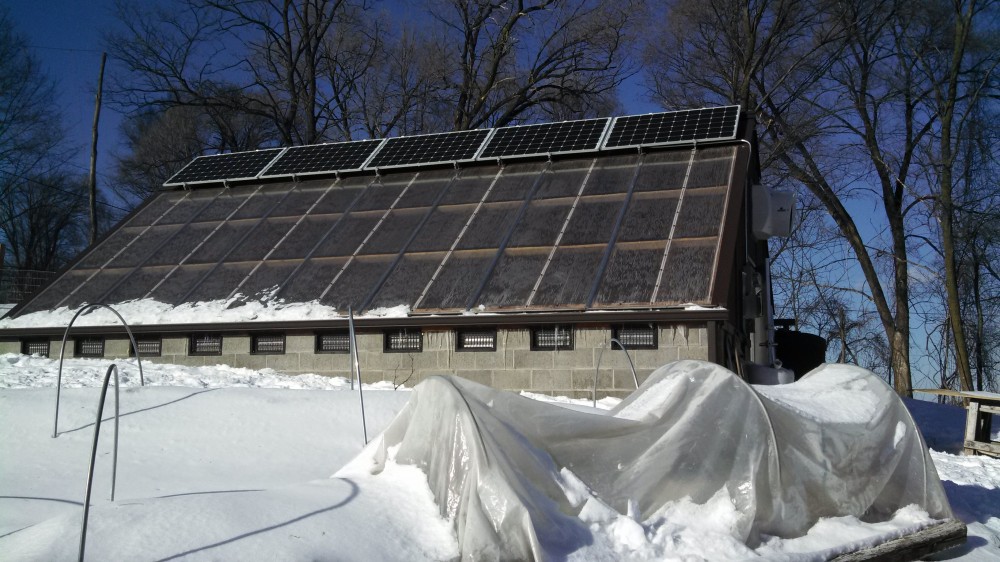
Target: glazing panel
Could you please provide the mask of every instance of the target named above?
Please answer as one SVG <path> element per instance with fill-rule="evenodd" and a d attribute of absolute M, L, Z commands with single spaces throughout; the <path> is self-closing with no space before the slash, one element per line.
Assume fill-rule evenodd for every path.
<path fill-rule="evenodd" d="M 509 247 L 543 246 L 548 247 L 554 243 L 569 213 L 572 201 L 563 199 L 554 201 L 533 201 L 529 206 L 524 216 L 515 228 Z"/>
<path fill-rule="evenodd" d="M 548 249 L 543 251 L 519 252 L 506 251 L 499 261 L 479 300 L 476 304 L 481 304 L 487 307 L 517 307 L 524 306 L 547 258 Z"/>
<path fill-rule="evenodd" d="M 664 152 L 649 153 L 645 158 L 636 181 L 635 191 L 655 191 L 680 189 L 683 185 L 684 178 L 686 174 L 691 155 L 690 149 Z"/>
<path fill-rule="evenodd" d="M 668 239 L 678 200 L 676 196 L 679 192 L 673 192 L 674 197 L 662 192 L 656 193 L 635 193 L 620 229 L 618 240 L 626 242 L 654 240 L 664 240 Z"/>
<path fill-rule="evenodd" d="M 382 212 L 370 212 L 368 213 L 353 213 L 347 216 L 334 231 L 324 241 L 318 249 L 315 255 L 319 257 L 336 256 L 351 256 L 379 221 L 382 216 Z"/>
<path fill-rule="evenodd" d="M 390 307 L 402 304 L 413 305 L 439 265 L 443 257 L 442 253 L 417 255 L 407 255 L 402 259 L 374 298 L 369 308 Z"/>
<path fill-rule="evenodd" d="M 134 270 L 129 276 L 112 291 L 105 300 L 110 303 L 118 303 L 141 298 L 144 296 L 171 271 L 172 267 L 143 267 Z"/>
<path fill-rule="evenodd" d="M 413 178 L 413 174 L 396 174 L 388 175 L 369 185 L 355 207 L 355 211 L 374 210 L 384 210 L 389 208 L 392 204 L 407 187 Z"/>
<path fill-rule="evenodd" d="M 631 155 L 603 158 L 599 161 L 592 172 L 585 191 L 589 195 L 598 194 L 621 193 L 627 192 L 635 174 L 635 168 L 638 162 L 638 156 Z"/>
<path fill-rule="evenodd" d="M 250 195 L 255 188 L 240 188 L 236 189 L 226 190 L 207 207 L 202 210 L 195 219 L 196 222 L 221 221 L 225 219 L 231 215 L 241 204 L 248 201 Z"/>
<path fill-rule="evenodd" d="M 333 183 L 333 180 L 326 180 L 321 182 L 307 182 L 311 185 L 299 184 L 272 212 L 270 217 L 298 217 L 306 213 L 310 208 L 327 190 L 326 188 Z"/>
<path fill-rule="evenodd" d="M 384 254 L 395 255 L 399 253 L 408 239 L 418 226 L 428 210 L 424 208 L 406 209 L 392 211 L 380 228 L 376 230 L 360 252 L 361 255 Z"/>
<path fill-rule="evenodd" d="M 703 303 L 708 301 L 708 294 L 714 266 L 716 245 L 714 239 L 711 243 L 689 244 L 674 242 L 671 246 L 660 287 L 656 300 L 661 303 L 679 304 L 688 303 Z"/>
<path fill-rule="evenodd" d="M 101 271 L 94 277 L 85 283 L 73 294 L 67 297 L 66 301 L 61 305 L 74 309 L 85 303 L 94 303 L 101 302 L 101 299 L 108 290 L 128 273 L 132 269 L 106 269 Z"/>
<path fill-rule="evenodd" d="M 133 228 L 129 227 L 117 230 L 108 237 L 103 240 L 75 265 L 76 268 L 99 268 L 105 265 L 116 253 L 123 248 L 134 238 L 143 232 L 144 228 Z"/>
<path fill-rule="evenodd" d="M 347 210 L 351 204 L 358 196 L 375 178 L 370 176 L 360 176 L 341 180 L 326 196 L 321 199 L 313 210 L 311 215 L 315 215 L 341 213 Z"/>
<path fill-rule="evenodd" d="M 161 245 L 180 232 L 181 226 L 156 226 L 148 229 L 131 244 L 124 249 L 118 256 L 111 261 L 109 267 L 135 267 L 141 264 Z"/>
<path fill-rule="evenodd" d="M 332 306 L 342 311 L 346 311 L 349 306 L 358 311 L 363 302 L 374 288 L 377 282 L 393 262 L 393 258 L 388 256 L 380 256 L 372 258 L 358 258 L 352 261 L 333 287 L 321 301 L 328 306 Z"/>
<path fill-rule="evenodd" d="M 724 186 L 728 185 L 730 179 L 736 151 L 735 147 L 710 147 L 696 152 L 695 161 L 693 165 L 688 183 L 689 188 Z"/>
<path fill-rule="evenodd" d="M 475 209 L 473 204 L 438 208 L 431 215 L 408 249 L 408 252 L 437 251 L 448 250 L 451 246 Z"/>
<path fill-rule="evenodd" d="M 291 302 L 307 302 L 316 300 L 343 266 L 347 258 L 311 260 L 304 265 L 280 292 L 279 296 Z"/>
<path fill-rule="evenodd" d="M 500 169 L 496 167 L 489 167 L 484 169 L 469 169 L 464 171 L 442 198 L 440 205 L 462 204 L 469 203 L 478 203 L 489 188 Z"/>
<path fill-rule="evenodd" d="M 207 265 L 189 266 L 183 266 L 174 271 L 150 296 L 152 298 L 158 301 L 170 304 L 181 304 L 181 300 L 185 295 L 212 267 Z"/>
<path fill-rule="evenodd" d="M 604 248 L 574 248 L 560 247 L 556 252 L 536 292 L 532 305 L 550 306 L 561 305 L 585 305 L 596 272 L 603 254 Z"/>
<path fill-rule="evenodd" d="M 426 207 L 432 205 L 443 190 L 448 189 L 452 179 L 459 173 L 455 170 L 434 170 L 436 171 L 421 172 L 395 208 Z"/>
<path fill-rule="evenodd" d="M 623 195 L 611 199 L 605 198 L 599 198 L 581 199 L 577 206 L 560 243 L 562 245 L 604 244 L 608 243 L 616 220 L 625 199 Z"/>
<path fill-rule="evenodd" d="M 591 164 L 591 159 L 585 160 L 572 160 L 553 163 L 548 173 L 546 173 L 535 195 L 535 199 L 544 199 L 562 197 L 575 197 L 579 192 Z"/>
<path fill-rule="evenodd" d="M 711 193 L 698 193 L 688 190 L 685 195 L 674 238 L 715 236 L 719 234 L 725 202 L 725 194 L 721 192 Z"/>
<path fill-rule="evenodd" d="M 663 246 L 656 248 L 624 248 L 619 246 L 614 249 L 596 299 L 596 303 L 602 305 L 649 302 L 654 288 L 663 251 Z"/>
<path fill-rule="evenodd" d="M 497 248 L 516 217 L 521 204 L 520 202 L 509 202 L 485 205 L 479 210 L 456 249 L 468 249 Z"/>
<path fill-rule="evenodd" d="M 151 224 L 161 217 L 177 201 L 182 198 L 187 194 L 183 192 L 167 192 L 152 196 L 154 199 L 144 207 L 128 222 L 128 226 L 132 227 L 137 226 L 147 226 Z"/>
<path fill-rule="evenodd" d="M 225 262 L 254 261 L 260 261 L 274 247 L 295 223 L 295 219 L 288 218 L 280 219 L 267 219 L 254 228 L 251 234 L 225 258 Z"/>
<path fill-rule="evenodd" d="M 59 277 L 36 297 L 30 301 L 29 305 L 25 307 L 24 313 L 29 313 L 43 310 L 47 310 L 57 306 L 60 301 L 76 287 L 87 279 L 94 272 L 91 270 L 76 270 L 70 271 Z"/>
<path fill-rule="evenodd" d="M 488 202 L 509 201 L 522 201 L 526 198 L 539 175 L 546 167 L 546 163 L 527 163 L 525 164 L 515 164 L 507 165 L 487 199 Z"/>
<path fill-rule="evenodd" d="M 187 300 L 196 302 L 225 299 L 233 290 L 249 273 L 254 264 L 225 264 L 214 269 L 198 286 Z"/>
<path fill-rule="evenodd" d="M 149 259 L 144 265 L 148 266 L 169 265 L 179 264 L 215 227 L 217 223 L 196 223 L 186 227 L 168 243 L 162 246 L 151 255 Z"/>
<path fill-rule="evenodd" d="M 212 197 L 190 197 L 183 200 L 169 210 L 163 218 L 156 225 L 182 224 L 191 220 L 207 205 L 211 205 L 211 201 L 214 197 L 214 193 Z"/>
<path fill-rule="evenodd" d="M 215 263 L 221 260 L 233 247 L 237 245 L 258 221 L 225 222 L 220 229 L 205 240 L 205 244 L 198 248 L 186 263 L 196 264 L 201 263 Z"/>
<path fill-rule="evenodd" d="M 478 288 L 486 269 L 492 261 L 495 252 L 469 252 L 453 254 L 435 281 L 431 286 L 420 306 L 421 309 L 464 309 L 473 294 Z"/>
<path fill-rule="evenodd" d="M 317 243 L 320 239 L 336 222 L 341 215 L 324 215 L 320 217 L 308 217 L 297 225 L 277 247 L 269 259 L 273 260 L 290 259 L 303 259 L 307 254 Z"/>
<path fill-rule="evenodd" d="M 232 219 L 235 220 L 251 218 L 260 218 L 264 216 L 280 202 L 287 190 L 280 192 L 266 192 L 262 190 L 253 196 L 233 215 Z"/>
<path fill-rule="evenodd" d="M 293 270 L 296 264 L 295 262 L 267 262 L 260 267 L 247 279 L 239 290 L 240 294 L 251 300 L 259 300 L 267 298 L 275 294 Z"/>

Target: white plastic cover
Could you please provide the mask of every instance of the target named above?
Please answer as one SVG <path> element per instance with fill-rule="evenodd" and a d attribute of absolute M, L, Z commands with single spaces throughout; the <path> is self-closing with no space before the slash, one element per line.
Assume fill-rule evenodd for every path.
<path fill-rule="evenodd" d="M 376 473 L 389 461 L 422 467 L 442 514 L 453 522 L 464 559 L 543 560 L 586 537 L 587 529 L 578 517 L 587 504 L 567 481 L 579 479 L 598 500 L 641 521 L 668 503 L 687 497 L 701 505 L 724 491 L 736 508 L 735 533 L 754 548 L 764 534 L 788 538 L 802 535 L 821 517 L 852 515 L 867 521 L 884 521 L 902 507 L 915 504 L 938 520 L 953 516 L 920 434 L 901 400 L 877 377 L 863 368 L 825 364 L 789 386 L 752 387 L 718 364 L 683 360 L 659 368 L 640 388 L 607 415 L 574 410 L 487 387 L 456 377 L 431 377 L 416 387 L 411 401 L 361 458 L 373 459 Z"/>

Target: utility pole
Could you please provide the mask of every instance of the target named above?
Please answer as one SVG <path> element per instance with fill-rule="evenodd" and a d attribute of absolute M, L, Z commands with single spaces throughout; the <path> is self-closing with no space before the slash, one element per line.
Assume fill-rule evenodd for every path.
<path fill-rule="evenodd" d="M 99 76 L 97 84 L 97 91 L 92 136 L 92 143 L 89 180 L 90 229 L 89 242 L 92 246 L 96 241 L 97 237 L 97 200 L 96 177 L 96 167 L 98 139 L 98 126 L 102 100 L 103 79 L 106 60 L 106 52 L 102 52 L 101 59 Z"/>

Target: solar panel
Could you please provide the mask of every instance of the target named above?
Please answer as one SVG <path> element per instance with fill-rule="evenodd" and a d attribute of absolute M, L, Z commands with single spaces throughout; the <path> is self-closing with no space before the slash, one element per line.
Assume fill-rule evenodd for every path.
<path fill-rule="evenodd" d="M 265 170 L 261 177 L 266 178 L 294 175 L 303 175 L 321 173 L 331 173 L 337 171 L 350 171 L 359 170 L 367 160 L 383 141 L 379 140 L 353 141 L 293 147 L 288 149 Z"/>
<path fill-rule="evenodd" d="M 490 129 L 478 129 L 469 131 L 390 138 L 381 147 L 366 167 L 371 168 L 393 167 L 418 164 L 441 163 L 472 160 L 490 132 Z"/>
<path fill-rule="evenodd" d="M 165 186 L 173 186 L 191 183 L 199 183 L 220 182 L 224 180 L 240 180 L 255 179 L 267 166 L 278 155 L 285 149 L 278 148 L 244 152 L 220 154 L 197 157 L 184 168 L 164 183 Z"/>
<path fill-rule="evenodd" d="M 488 142 L 479 158 L 496 158 L 553 154 L 597 149 L 609 121 L 607 118 L 594 119 L 545 124 L 527 125 L 498 128 Z"/>
<path fill-rule="evenodd" d="M 607 139 L 604 144 L 604 148 L 621 148 L 654 145 L 665 145 L 698 141 L 721 140 L 735 140 L 740 106 L 726 106 L 721 107 L 622 117 L 615 119 Z"/>

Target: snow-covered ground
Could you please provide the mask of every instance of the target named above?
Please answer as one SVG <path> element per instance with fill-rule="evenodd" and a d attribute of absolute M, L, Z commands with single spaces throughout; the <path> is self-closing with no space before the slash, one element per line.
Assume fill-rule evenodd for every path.
<path fill-rule="evenodd" d="M 287 560 L 310 559 L 363 560 L 449 560 L 459 553 L 450 523 L 442 518 L 419 468 L 391 464 L 377 477 L 348 464 L 364 447 L 359 397 L 344 379 L 310 376 L 289 377 L 267 370 L 144 364 L 146 386 L 141 388 L 135 361 L 121 361 L 120 444 L 115 501 L 110 501 L 113 422 L 102 425 L 86 545 L 88 560 Z M 58 439 L 52 439 L 57 360 L 11 354 L 0 356 L 0 560 L 59 560 L 77 557 L 87 470 L 99 388 L 108 360 L 68 359 L 64 368 Z M 850 517 L 822 520 L 804 538 L 768 542 L 754 551 L 725 538 L 730 507 L 714 500 L 702 506 L 680 501 L 655 520 L 635 521 L 621 513 L 587 513 L 592 535 L 567 552 L 567 560 L 676 559 L 822 559 L 846 545 L 863 545 L 923 523 L 923 515 L 904 508 L 889 524 L 865 525 Z M 943 556 L 967 560 L 1000 560 L 1000 459 L 960 456 L 964 409 L 911 400 L 907 404 L 922 429 L 956 515 L 970 526 L 967 546 Z M 410 393 L 383 385 L 364 386 L 365 418 L 369 439 L 375 436 L 405 404 Z M 585 408 L 589 404 L 558 398 L 554 406 Z M 110 421 L 114 402 L 110 392 L 104 419 Z M 604 400 L 599 406 L 609 409 L 616 401 Z"/>

